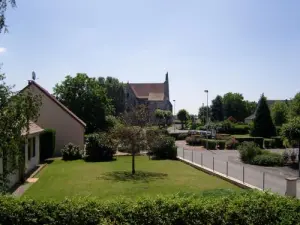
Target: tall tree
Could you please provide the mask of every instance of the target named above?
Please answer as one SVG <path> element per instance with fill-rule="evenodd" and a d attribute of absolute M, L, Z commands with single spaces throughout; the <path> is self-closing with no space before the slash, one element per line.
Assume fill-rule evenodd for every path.
<path fill-rule="evenodd" d="M 224 115 L 223 110 L 224 112 L 223 105 L 223 101 L 221 96 L 219 95 L 218 94 L 214 100 L 212 100 L 211 111 L 211 117 L 213 121 L 223 121 L 224 119 Z"/>
<path fill-rule="evenodd" d="M 229 92 L 223 96 L 223 101 L 224 113 L 225 119 L 229 118 L 231 116 L 237 120 L 239 121 L 243 121 L 248 115 L 247 116 L 246 104 L 245 104 L 243 95 L 239 93 L 233 93 Z"/>
<path fill-rule="evenodd" d="M 200 120 L 202 124 L 206 124 L 207 122 L 207 111 L 208 109 L 208 117 L 210 121 L 211 115 L 211 108 L 209 107 L 207 108 L 207 106 L 202 106 L 201 108 L 200 106 L 198 113 L 198 117 Z"/>
<path fill-rule="evenodd" d="M 180 109 L 182 110 L 179 110 L 177 114 L 177 118 L 181 121 L 182 129 L 184 129 L 184 125 L 187 121 L 189 117 L 189 113 L 184 109 Z"/>
<path fill-rule="evenodd" d="M 114 108 L 114 113 L 115 115 L 119 115 L 125 111 L 125 99 L 124 84 L 117 79 L 118 78 L 108 77 L 106 78 L 100 77 L 99 76 L 98 80 L 101 85 L 105 88 L 108 96 L 111 100 L 111 102 Z"/>
<path fill-rule="evenodd" d="M 67 76 L 63 82 L 55 85 L 54 89 L 54 93 L 55 97 L 73 112 L 87 124 L 86 131 L 87 133 L 91 133 L 100 130 L 106 130 L 106 122 L 105 120 L 106 116 L 111 115 L 113 110 L 110 99 L 107 96 L 105 88 L 100 85 L 97 79 L 88 77 L 86 74 L 78 73 L 75 77 Z"/>
<path fill-rule="evenodd" d="M 8 6 L 15 7 L 16 7 L 16 1 L 14 0 L 0 0 L 0 34 L 3 30 L 6 31 L 7 31 L 7 27 L 6 22 L 5 13 L 8 7 Z"/>
<path fill-rule="evenodd" d="M 251 132 L 252 136 L 259 137 L 266 137 L 266 138 L 277 135 L 276 134 L 276 130 L 272 120 L 269 108 L 267 102 L 266 97 L 263 95 L 262 95 L 259 101 L 257 110 L 255 116 L 253 127 L 252 131 Z"/>
<path fill-rule="evenodd" d="M 288 118 L 288 110 L 289 110 L 287 105 L 286 102 L 278 101 L 272 105 L 271 110 L 272 120 L 273 118 L 274 123 L 276 126 L 280 126 L 285 123 L 287 122 Z"/>
<path fill-rule="evenodd" d="M 19 169 L 21 180 L 25 170 L 25 149 L 21 147 L 25 143 L 28 133 L 29 125 L 30 121 L 35 121 L 37 118 L 39 109 L 41 102 L 40 96 L 34 94 L 30 92 L 14 93 L 12 90 L 13 86 L 10 86 L 5 83 L 5 75 L 0 74 L 0 135 L 0 157 L 3 161 L 3 170 L 0 174 L 0 192 L 6 192 L 8 189 L 8 177 Z M 26 135 L 21 136 L 22 131 L 25 131 Z"/>
<path fill-rule="evenodd" d="M 300 92 L 296 94 L 289 104 L 290 108 L 290 118 L 293 118 L 297 116 L 300 116 Z"/>

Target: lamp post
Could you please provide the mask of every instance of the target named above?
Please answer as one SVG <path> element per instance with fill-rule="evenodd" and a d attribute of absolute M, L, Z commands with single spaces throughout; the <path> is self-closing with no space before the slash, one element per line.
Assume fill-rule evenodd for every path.
<path fill-rule="evenodd" d="M 173 109 L 174 113 L 173 122 L 174 131 L 175 133 L 175 115 L 176 111 L 175 110 L 175 106 L 176 100 L 173 100 L 174 104 L 174 108 L 173 106 L 174 110 Z"/>
<path fill-rule="evenodd" d="M 209 124 L 208 117 L 209 112 L 208 103 L 208 90 L 203 91 L 207 94 L 207 111 L 206 126 L 206 139 L 207 137 L 206 144 L 206 148 L 208 151 L 208 128 Z"/>

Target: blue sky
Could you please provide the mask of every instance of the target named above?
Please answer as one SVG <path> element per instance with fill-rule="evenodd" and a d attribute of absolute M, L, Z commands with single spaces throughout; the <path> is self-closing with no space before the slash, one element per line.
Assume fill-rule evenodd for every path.
<path fill-rule="evenodd" d="M 217 1 L 187 0 L 111 0 L 107 1 L 97 0 L 82 1 L 76 0 L 17 0 L 18 8 L 9 10 L 7 14 L 9 34 L 0 34 L 0 60 L 3 64 L 2 71 L 6 73 L 8 83 L 15 84 L 17 89 L 24 88 L 34 69 L 38 78 L 37 82 L 51 92 L 54 85 L 63 80 L 67 74 L 74 75 L 78 72 L 85 72 L 92 76 L 114 76 L 125 82 L 163 82 L 166 71 L 169 72 L 171 100 L 176 99 L 176 109 L 185 108 L 192 113 L 196 113 L 199 106 L 206 101 L 204 90 L 208 88 L 210 100 L 218 94 L 222 95 L 227 92 L 241 92 L 247 100 L 257 100 L 263 91 L 269 99 L 284 99 L 292 97 L 299 91 L 300 51 L 300 2 L 296 0 L 285 1 L 279 0 L 221 0 Z"/>

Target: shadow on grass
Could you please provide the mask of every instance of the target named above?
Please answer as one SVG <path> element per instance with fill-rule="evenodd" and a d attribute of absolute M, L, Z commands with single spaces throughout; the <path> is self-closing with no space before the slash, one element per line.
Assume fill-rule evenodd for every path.
<path fill-rule="evenodd" d="M 130 181 L 135 181 L 148 182 L 156 180 L 165 179 L 168 175 L 164 173 L 149 172 L 141 171 L 136 171 L 136 173 L 134 175 L 130 172 L 132 171 L 112 171 L 114 172 L 110 172 L 103 174 L 100 178 L 99 176 L 100 179 L 116 181 L 125 181 L 123 182 Z"/>

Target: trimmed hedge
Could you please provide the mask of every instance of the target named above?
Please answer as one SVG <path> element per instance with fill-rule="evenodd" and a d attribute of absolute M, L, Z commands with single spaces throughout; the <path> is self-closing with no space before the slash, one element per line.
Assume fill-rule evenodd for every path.
<path fill-rule="evenodd" d="M 192 135 L 194 136 L 187 137 L 186 140 L 187 144 L 194 146 L 202 146 L 206 147 L 207 141 L 208 140 L 208 149 L 211 150 L 221 149 L 221 150 L 225 149 L 225 145 L 226 141 L 224 140 L 205 139 L 201 137 L 203 136 L 198 135 Z"/>
<path fill-rule="evenodd" d="M 279 154 L 270 152 L 266 152 L 262 151 L 262 154 L 256 156 L 252 159 L 251 164 L 255 165 L 264 166 L 283 166 L 284 163 L 283 156 Z"/>
<path fill-rule="evenodd" d="M 176 139 L 174 140 L 185 140 L 185 139 L 188 135 L 188 133 L 169 133 L 169 137 L 170 136 L 174 138 Z"/>
<path fill-rule="evenodd" d="M 0 197 L 0 224 L 11 225 L 22 225 L 26 224 L 35 225 L 47 224 L 56 225 L 71 225 L 126 224 L 139 225 L 148 224 L 165 225 L 178 224 L 182 225 L 195 224 L 216 224 L 220 225 L 237 224 L 273 225 L 278 224 L 284 225 L 299 224 L 300 218 L 300 201 L 292 198 L 282 197 L 274 194 L 252 191 L 238 193 L 218 196 L 198 196 L 192 195 L 181 196 L 179 195 L 160 197 L 143 198 L 136 201 L 128 199 L 105 201 L 87 198 L 67 200 L 61 202 L 57 202 L 49 200 L 42 201 L 38 201 L 27 199 L 21 199 L 5 196 Z"/>
<path fill-rule="evenodd" d="M 284 148 L 284 146 L 282 138 L 279 136 L 277 137 L 271 137 L 275 142 L 274 147 L 277 148 Z"/>
<path fill-rule="evenodd" d="M 220 133 L 224 133 L 234 135 L 234 134 L 239 135 L 249 134 L 250 128 L 248 125 L 234 125 L 236 126 L 225 128 L 219 128 L 218 131 Z"/>
<path fill-rule="evenodd" d="M 269 149 L 273 149 L 275 146 L 275 140 L 273 139 L 264 139 L 264 148 Z"/>
<path fill-rule="evenodd" d="M 234 138 L 240 143 L 247 142 L 253 142 L 257 144 L 260 148 L 263 148 L 264 138 L 260 137 L 236 137 L 238 138 Z"/>
<path fill-rule="evenodd" d="M 52 129 L 45 129 L 40 135 L 40 160 L 41 162 L 48 158 L 54 157 L 53 156 L 55 152 L 55 143 L 56 131 Z"/>

